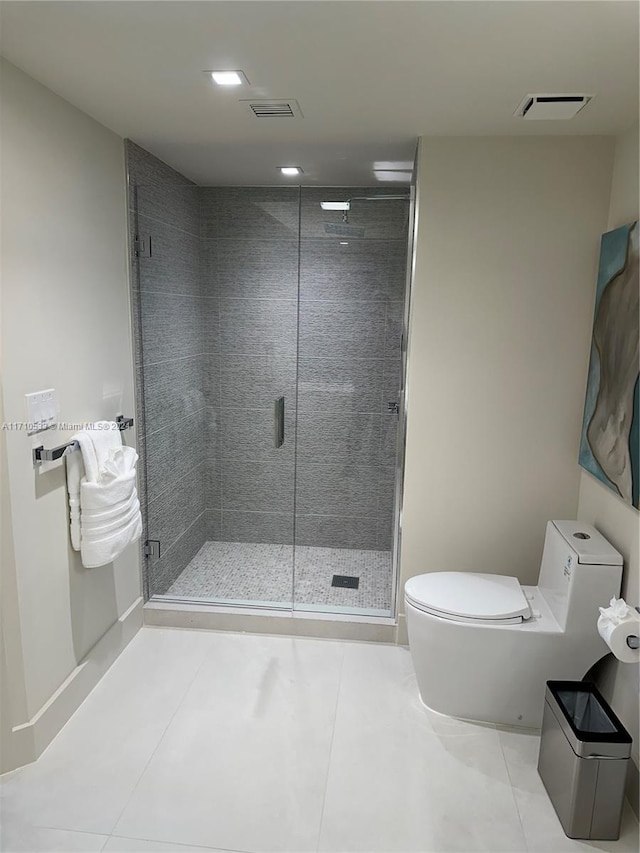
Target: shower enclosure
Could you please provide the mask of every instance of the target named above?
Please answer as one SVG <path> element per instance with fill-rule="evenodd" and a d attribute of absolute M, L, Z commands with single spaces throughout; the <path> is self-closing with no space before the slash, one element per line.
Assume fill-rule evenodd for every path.
<path fill-rule="evenodd" d="M 410 206 L 409 191 L 374 188 L 199 187 L 132 143 L 127 143 L 131 241 L 134 252 L 132 285 L 146 558 L 145 581 L 147 597 L 218 604 L 383 616 L 393 615 L 402 451 L 403 342 Z M 321 202 L 352 200 L 348 211 L 323 209 Z"/>

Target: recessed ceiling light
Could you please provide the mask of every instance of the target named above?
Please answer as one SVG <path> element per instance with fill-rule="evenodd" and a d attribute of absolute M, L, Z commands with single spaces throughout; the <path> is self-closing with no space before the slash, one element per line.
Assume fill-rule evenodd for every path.
<path fill-rule="evenodd" d="M 278 167 L 281 173 L 286 176 L 295 176 L 303 173 L 303 171 L 300 167 L 296 166 L 281 166 L 283 167 Z"/>
<path fill-rule="evenodd" d="M 214 82 L 221 86 L 236 86 L 248 83 L 246 76 L 241 70 L 221 70 L 219 71 L 213 71 L 209 72 Z"/>

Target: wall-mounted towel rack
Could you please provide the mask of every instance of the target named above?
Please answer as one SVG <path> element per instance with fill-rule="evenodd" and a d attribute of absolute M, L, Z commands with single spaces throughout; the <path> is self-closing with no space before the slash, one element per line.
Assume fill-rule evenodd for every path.
<path fill-rule="evenodd" d="M 33 463 L 35 467 L 45 462 L 56 461 L 80 449 L 79 443 L 74 440 L 50 449 L 45 449 L 43 445 L 33 448 Z M 119 430 L 123 431 L 132 427 L 134 423 L 134 418 L 127 418 L 122 415 L 118 415 L 115 420 Z"/>

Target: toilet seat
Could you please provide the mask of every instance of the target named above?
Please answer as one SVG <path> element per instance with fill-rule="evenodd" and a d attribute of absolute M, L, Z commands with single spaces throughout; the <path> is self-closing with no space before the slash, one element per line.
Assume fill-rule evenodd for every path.
<path fill-rule="evenodd" d="M 406 601 L 421 611 L 447 620 L 488 625 L 495 624 L 506 625 L 519 623 L 531 616 L 529 605 L 517 578 L 490 574 L 455 572 L 437 572 L 410 577 L 405 586 Z"/>

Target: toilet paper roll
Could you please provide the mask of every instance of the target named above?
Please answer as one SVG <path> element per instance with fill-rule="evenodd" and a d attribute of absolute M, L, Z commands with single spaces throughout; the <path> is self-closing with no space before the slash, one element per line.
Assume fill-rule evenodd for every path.
<path fill-rule="evenodd" d="M 618 660 L 629 663 L 636 663 L 640 662 L 640 649 L 631 649 L 627 644 L 627 638 L 633 635 L 640 636 L 640 613 L 638 619 L 631 617 L 623 620 L 616 624 L 600 617 L 598 621 L 598 630 L 600 635 Z"/>

